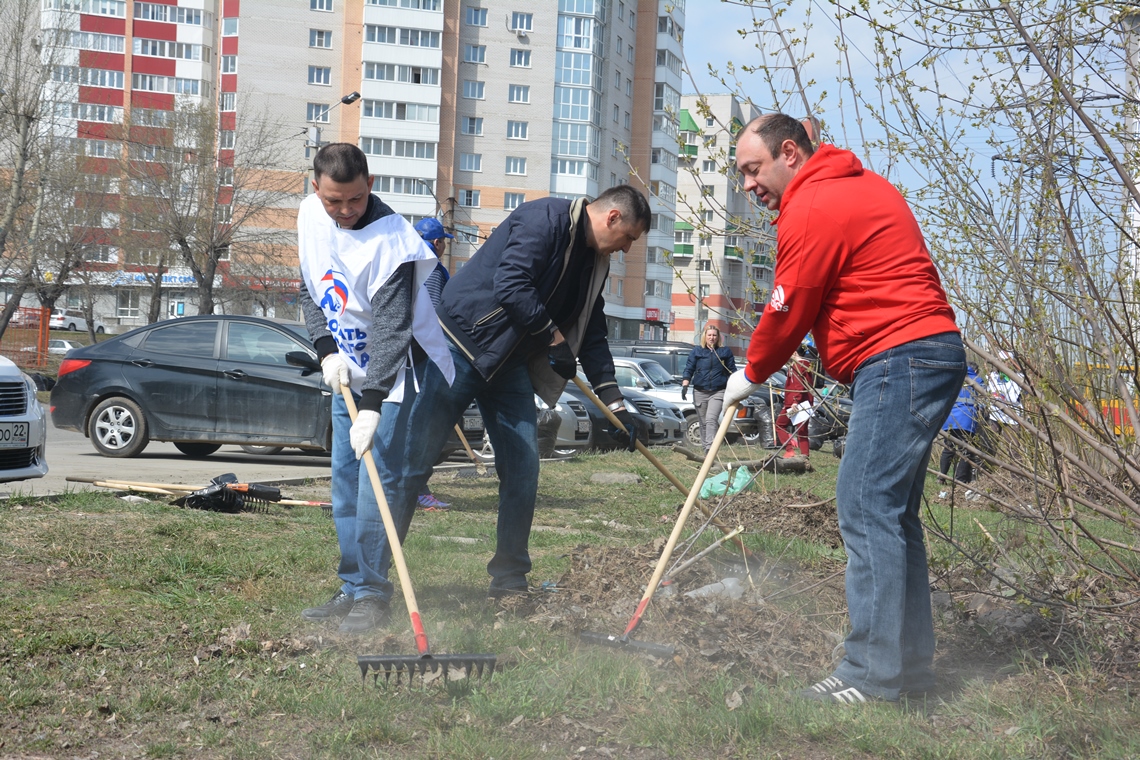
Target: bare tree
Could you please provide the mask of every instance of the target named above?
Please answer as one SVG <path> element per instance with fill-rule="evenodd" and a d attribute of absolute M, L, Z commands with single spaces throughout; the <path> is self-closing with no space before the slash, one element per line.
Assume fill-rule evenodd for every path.
<path fill-rule="evenodd" d="M 293 238 L 292 226 L 286 222 L 286 209 L 294 207 L 304 179 L 299 167 L 282 166 L 281 155 L 287 155 L 288 132 L 267 119 L 252 115 L 231 131 L 219 131 L 217 114 L 212 106 L 179 103 L 172 113 L 171 124 L 160 130 L 148 130 L 146 140 L 127 138 L 128 148 L 121 167 L 125 184 L 124 214 L 151 237 L 176 250 L 183 265 L 189 268 L 196 280 L 199 314 L 213 314 L 218 301 L 218 278 L 232 261 L 263 247 L 288 244 Z"/>

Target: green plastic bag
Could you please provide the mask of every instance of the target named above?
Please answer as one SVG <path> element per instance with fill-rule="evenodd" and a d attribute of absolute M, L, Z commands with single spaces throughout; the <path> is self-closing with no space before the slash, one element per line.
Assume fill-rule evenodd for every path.
<path fill-rule="evenodd" d="M 703 500 L 715 495 L 734 495 L 744 490 L 749 484 L 751 480 L 751 474 L 747 467 L 738 468 L 730 485 L 729 481 L 730 471 L 726 471 L 712 477 L 707 478 L 701 487 L 699 495 Z"/>

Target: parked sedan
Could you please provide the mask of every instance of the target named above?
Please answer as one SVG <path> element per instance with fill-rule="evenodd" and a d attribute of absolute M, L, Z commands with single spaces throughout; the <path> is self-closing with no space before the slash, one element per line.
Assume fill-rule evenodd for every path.
<path fill-rule="evenodd" d="M 641 438 L 652 443 L 666 443 L 666 428 L 659 418 L 654 399 L 631 389 L 623 389 L 626 410 L 630 412 Z M 568 394 L 580 403 L 588 415 L 592 426 L 589 438 L 589 448 L 600 451 L 616 449 L 623 447 L 616 439 L 618 432 L 601 410 L 573 383 L 569 383 L 564 394 Z M 580 371 L 578 377 L 585 381 L 584 376 Z"/>
<path fill-rule="evenodd" d="M 55 427 L 85 433 L 100 454 L 110 457 L 134 457 L 152 440 L 169 441 L 188 456 L 208 456 L 224 444 L 295 447 L 325 450 L 331 448 L 331 392 L 323 382 L 311 345 L 283 325 L 255 317 L 214 315 L 179 319 L 147 326 L 93 345 L 73 349 L 60 366 L 58 380 L 51 393 L 51 417 Z M 309 366 L 290 364 L 286 355 L 298 351 Z"/>
<path fill-rule="evenodd" d="M 31 378 L 8 359 L 0 357 L 0 482 L 23 480 L 43 477 L 48 471 L 45 455 L 46 441 L 46 425 L 44 412 L 37 398 L 35 385 Z"/>
<path fill-rule="evenodd" d="M 82 311 L 67 309 L 53 311 L 49 319 L 49 328 L 83 332 L 88 330 L 87 321 Z M 94 320 L 94 333 L 101 334 L 106 333 L 106 326 L 98 320 Z"/>

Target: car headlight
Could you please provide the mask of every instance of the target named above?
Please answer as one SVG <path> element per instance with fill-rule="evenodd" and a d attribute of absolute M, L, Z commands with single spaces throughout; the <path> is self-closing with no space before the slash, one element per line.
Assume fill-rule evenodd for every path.
<path fill-rule="evenodd" d="M 38 402 L 37 393 L 37 388 L 33 379 L 28 374 L 22 374 L 25 383 L 27 394 L 28 403 L 33 404 Z"/>
<path fill-rule="evenodd" d="M 627 399 L 623 399 L 624 409 L 631 414 L 636 414 L 638 411 L 636 407 L 632 402 Z"/>

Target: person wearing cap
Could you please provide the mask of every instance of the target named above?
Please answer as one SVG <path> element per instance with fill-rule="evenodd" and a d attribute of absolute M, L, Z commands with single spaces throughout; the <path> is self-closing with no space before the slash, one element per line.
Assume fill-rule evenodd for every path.
<path fill-rule="evenodd" d="M 454 239 L 454 235 L 446 232 L 441 222 L 433 217 L 426 217 L 413 225 L 416 231 L 424 241 L 428 243 L 437 258 L 442 257 L 446 239 Z M 448 270 L 440 260 L 425 282 L 425 286 L 434 307 L 438 307 L 443 289 L 450 277 Z M 417 499 L 417 505 L 427 511 L 446 511 L 451 504 L 439 500 L 426 483 Z"/>
<path fill-rule="evenodd" d="M 446 239 L 454 239 L 454 235 L 446 232 L 441 222 L 433 217 L 426 217 L 417 223 L 414 227 L 424 241 L 428 243 L 437 257 L 441 259 Z M 449 279 L 449 273 L 446 267 L 440 261 L 425 284 L 433 305 L 438 307 L 443 289 Z"/>

